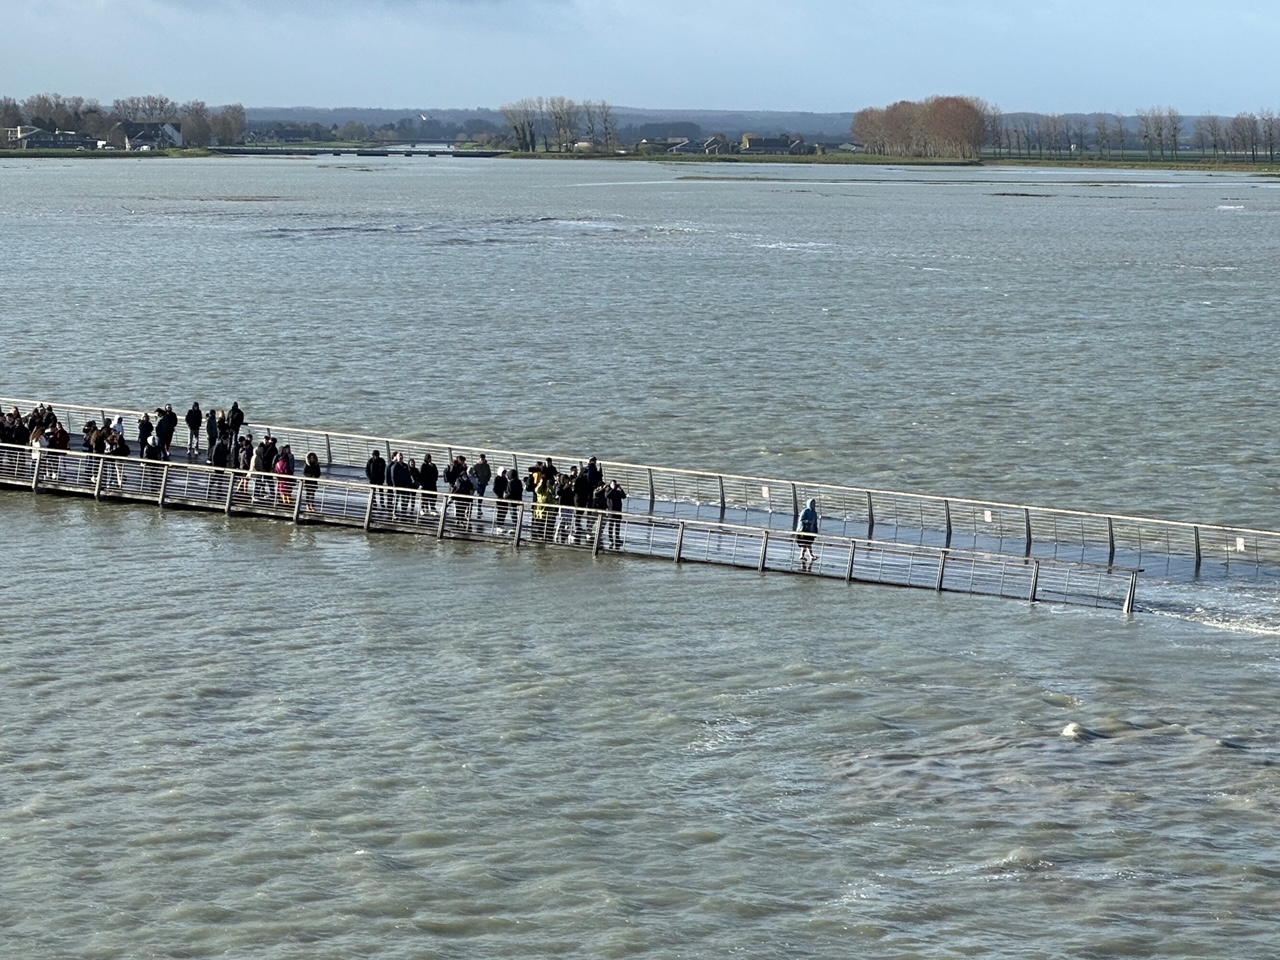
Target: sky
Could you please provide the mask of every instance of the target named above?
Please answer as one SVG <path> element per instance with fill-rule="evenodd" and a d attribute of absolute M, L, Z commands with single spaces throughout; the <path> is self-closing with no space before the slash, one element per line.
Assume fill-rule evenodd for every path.
<path fill-rule="evenodd" d="M 1280 37 L 1280 4 L 1272 0 L 781 0 L 0 0 L 0 97 L 52 92 L 101 100 L 152 94 L 219 105 L 420 108 L 495 108 L 523 97 L 564 96 L 638 108 L 849 112 L 902 100 L 954 94 L 980 97 L 1005 111 L 1133 113 L 1140 108 L 1173 107 L 1187 115 L 1280 109 L 1280 72 L 1275 66 Z"/>

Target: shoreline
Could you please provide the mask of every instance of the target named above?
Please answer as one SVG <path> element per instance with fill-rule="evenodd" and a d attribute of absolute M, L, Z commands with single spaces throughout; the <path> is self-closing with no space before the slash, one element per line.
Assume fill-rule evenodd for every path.
<path fill-rule="evenodd" d="M 512 151 L 480 150 L 449 151 L 343 145 L 219 150 L 212 148 L 161 151 L 39 150 L 0 150 L 0 161 L 26 159 L 140 160 L 255 157 L 294 159 L 321 156 L 346 156 L 368 159 L 396 156 L 553 161 L 657 162 L 683 164 L 751 164 L 841 166 L 905 166 L 935 168 L 992 168 L 1154 170 L 1245 173 L 1280 177 L 1280 161 L 1230 161 L 1210 158 L 1149 160 L 1127 157 L 1119 159 L 1092 155 L 1075 158 L 1047 158 L 985 157 L 978 159 L 916 158 L 850 153 L 801 155 L 750 155 L 558 153 L 524 153 Z"/>

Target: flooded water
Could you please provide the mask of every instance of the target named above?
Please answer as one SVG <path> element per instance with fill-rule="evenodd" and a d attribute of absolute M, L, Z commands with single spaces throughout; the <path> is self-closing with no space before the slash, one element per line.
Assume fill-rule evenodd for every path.
<path fill-rule="evenodd" d="M 20 957 L 945 956 L 1181 957 L 1274 955 L 1278 637 L 1252 617 L 1249 585 L 1231 587 L 1241 614 L 1185 620 L 1023 604 L 533 549 L 521 551 L 0 491 L 0 530 L 13 576 L 0 604 L 0 838 L 0 935 Z M 1277 529 L 1275 432 L 1277 181 L 1228 175 L 326 158 L 311 160 L 3 162 L 5 372 L 0 394 L 143 407 L 242 404 L 251 419 L 831 482 Z"/>

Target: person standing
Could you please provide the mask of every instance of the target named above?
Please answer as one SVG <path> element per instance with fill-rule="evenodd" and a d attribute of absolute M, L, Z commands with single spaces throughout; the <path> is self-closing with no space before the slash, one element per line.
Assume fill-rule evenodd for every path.
<path fill-rule="evenodd" d="M 228 426 L 234 436 L 238 438 L 242 427 L 245 421 L 245 416 L 243 412 L 239 407 L 237 402 L 233 402 L 230 409 L 227 414 L 227 420 Z"/>
<path fill-rule="evenodd" d="M 306 511 L 314 514 L 317 485 L 317 481 L 321 475 L 321 469 L 317 453 L 309 452 L 305 457 L 303 472 L 303 499 Z"/>
<path fill-rule="evenodd" d="M 370 493 L 379 507 L 384 506 L 384 500 L 381 490 L 386 481 L 387 464 L 377 449 L 371 451 L 371 455 L 366 464 L 365 473 L 369 483 L 374 488 Z"/>
<path fill-rule="evenodd" d="M 505 498 L 509 504 L 508 508 L 513 524 L 517 526 L 520 524 L 521 516 L 520 508 L 515 505 L 522 502 L 524 490 L 520 477 L 515 467 L 506 469 L 506 494 Z"/>
<path fill-rule="evenodd" d="M 155 428 L 155 433 L 158 438 L 164 460 L 168 460 L 170 456 L 170 449 L 176 432 L 178 420 L 177 414 L 173 410 L 171 404 L 166 404 L 163 410 L 157 410 L 158 416 Z"/>
<path fill-rule="evenodd" d="M 606 507 L 606 527 L 610 542 L 610 546 L 614 549 L 621 549 L 623 538 L 621 527 L 621 513 L 626 497 L 626 493 L 616 479 L 610 481 L 605 487 L 604 496 Z"/>
<path fill-rule="evenodd" d="M 140 457 L 144 456 L 150 439 L 154 432 L 154 426 L 150 419 L 149 414 L 145 412 L 142 413 L 138 422 L 138 440 L 140 451 Z"/>
<path fill-rule="evenodd" d="M 421 477 L 420 481 L 422 492 L 422 504 L 419 512 L 424 516 L 428 512 L 434 514 L 436 510 L 436 493 L 439 476 L 439 471 L 437 466 L 432 460 L 430 453 L 426 453 L 420 472 Z"/>
<path fill-rule="evenodd" d="M 219 432 L 217 426 L 218 422 L 215 410 L 211 408 L 205 418 L 206 448 L 210 453 L 210 460 L 212 460 L 211 453 L 219 436 Z"/>
<path fill-rule="evenodd" d="M 393 499 L 392 508 L 393 516 L 403 513 L 407 513 L 409 504 L 410 496 L 407 491 L 411 486 L 411 476 L 402 452 L 396 450 L 386 468 L 386 484 L 394 490 L 391 495 Z"/>
<path fill-rule="evenodd" d="M 472 469 L 475 488 L 475 495 L 479 498 L 483 498 L 492 478 L 492 471 L 485 454 L 480 453 L 477 462 Z M 478 499 L 475 506 L 477 520 L 482 517 L 481 503 Z"/>
<path fill-rule="evenodd" d="M 200 453 L 199 444 L 201 430 L 204 424 L 204 418 L 198 402 L 194 402 L 185 415 L 185 422 L 189 430 L 188 457 L 191 458 L 196 456 Z"/>
<path fill-rule="evenodd" d="M 223 472 L 229 465 L 231 461 L 231 453 L 227 437 L 218 437 L 210 449 L 209 460 L 214 469 L 210 492 L 210 499 L 221 499 L 224 495 L 226 479 Z"/>

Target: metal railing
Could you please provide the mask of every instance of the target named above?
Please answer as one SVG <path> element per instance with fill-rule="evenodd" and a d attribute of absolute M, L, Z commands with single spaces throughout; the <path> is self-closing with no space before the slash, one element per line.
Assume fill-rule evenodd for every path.
<path fill-rule="evenodd" d="M 1042 558 L 1020 557 L 928 545 L 910 545 L 835 535 L 817 537 L 814 558 L 806 563 L 794 534 L 761 527 L 643 513 L 621 513 L 371 485 L 350 480 L 311 479 L 226 469 L 176 461 L 158 461 L 0 444 L 0 486 L 80 495 L 277 518 L 299 523 L 320 523 L 458 539 L 473 539 L 589 550 L 593 553 L 616 552 L 682 562 L 698 562 L 767 571 L 803 573 L 830 578 L 956 592 L 1133 610 L 1138 570 Z"/>
<path fill-rule="evenodd" d="M 677 469 L 601 460 L 606 478 L 617 479 L 628 492 L 627 509 L 677 519 L 704 520 L 777 530 L 793 530 L 801 508 L 810 497 L 818 501 L 823 532 L 852 538 L 1016 556 L 1143 568 L 1148 574 L 1178 580 L 1280 569 L 1280 532 L 907 493 L 873 489 Z M 545 456 L 530 453 L 440 442 L 327 432 L 259 422 L 247 427 L 259 438 L 268 432 L 293 448 L 298 459 L 313 450 L 328 469 L 361 473 L 372 449 L 386 456 L 397 449 L 419 459 L 429 452 L 442 469 L 454 455 L 465 454 L 471 463 L 483 452 L 496 470 L 510 465 L 520 473 Z M 64 404 L 52 405 L 73 436 L 86 420 L 107 421 L 121 414 L 128 436 L 136 436 L 136 416 L 119 408 Z M 34 401 L 0 398 L 5 409 L 15 405 L 25 412 L 35 406 Z M 553 455 L 560 468 L 584 463 L 586 457 Z M 179 424 L 178 438 L 185 440 L 185 424 Z"/>

